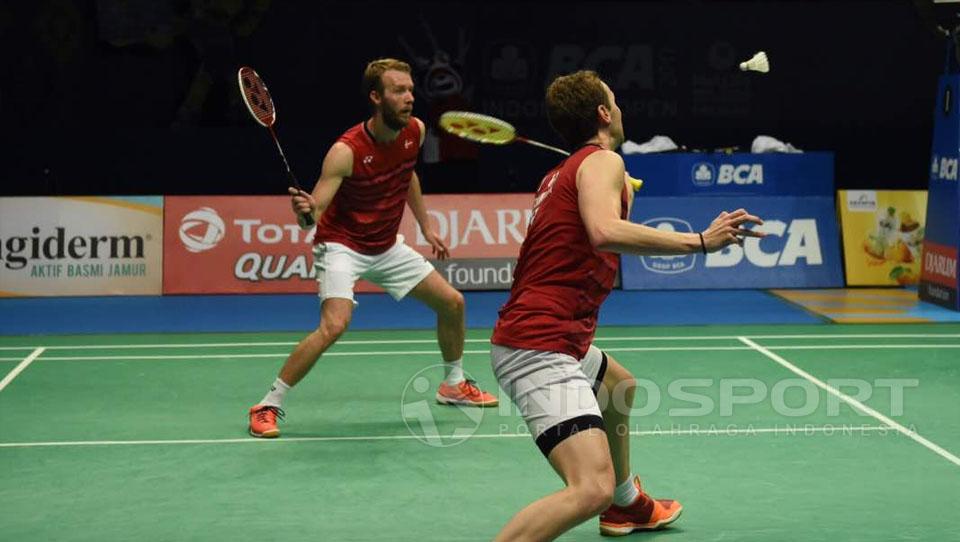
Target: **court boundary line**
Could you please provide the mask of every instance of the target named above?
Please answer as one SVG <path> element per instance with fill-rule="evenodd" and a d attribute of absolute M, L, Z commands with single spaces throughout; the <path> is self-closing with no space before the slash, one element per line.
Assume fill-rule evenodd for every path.
<path fill-rule="evenodd" d="M 818 379 L 775 353 L 746 337 L 738 337 L 739 340 L 791 372 L 812 383 L 857 410 L 874 418 L 932 451 L 960 468 L 960 458 L 941 447 L 913 430 L 909 429 L 890 418 Z"/>
<path fill-rule="evenodd" d="M 0 351 L 9 350 L 28 350 L 40 347 L 50 350 L 67 350 L 108 348 L 125 349 L 170 348 L 215 348 L 271 346 L 293 346 L 299 343 L 295 341 L 267 341 L 263 342 L 183 343 L 172 343 L 168 344 L 152 343 L 137 344 L 127 343 L 95 345 L 91 344 L 67 345 L 40 345 L 0 346 Z M 916 338 L 926 339 L 937 338 L 960 339 L 960 333 L 936 334 L 878 334 L 794 334 L 750 335 L 752 339 L 764 340 L 777 339 L 860 339 L 883 338 L 895 339 Z M 738 341 L 739 335 L 696 335 L 694 336 L 652 336 L 594 337 L 596 342 L 617 341 L 656 341 L 683 340 L 700 341 L 717 340 Z M 382 339 L 337 341 L 337 345 L 408 344 L 436 344 L 436 338 L 428 339 Z M 465 343 L 488 343 L 489 339 L 467 338 Z"/>
<path fill-rule="evenodd" d="M 20 374 L 35 360 L 45 351 L 45 347 L 37 347 L 25 358 L 8 373 L 0 382 L 0 393 Z"/>
<path fill-rule="evenodd" d="M 138 354 L 122 355 L 54 356 L 45 356 L 42 361 L 113 361 L 186 360 L 274 359 L 287 357 L 290 352 L 265 352 L 252 354 L 238 353 L 210 354 L 166 354 L 144 355 Z M 835 345 L 822 344 L 818 345 L 768 345 L 764 347 L 773 350 L 872 350 L 895 349 L 960 349 L 960 344 L 897 344 L 891 345 L 861 344 Z M 612 353 L 629 352 L 709 352 L 732 351 L 756 351 L 751 346 L 677 346 L 675 347 L 617 347 L 603 348 L 604 351 Z M 438 350 L 385 351 L 324 352 L 323 357 L 392 356 L 438 356 L 442 353 Z M 489 354 L 489 350 L 464 350 L 463 354 L 476 355 Z M 0 357 L 0 361 L 18 361 L 20 357 L 10 358 Z"/>
<path fill-rule="evenodd" d="M 86 446 L 183 445 L 271 443 L 328 442 L 366 442 L 408 440 L 431 440 L 418 435 L 406 434 L 404 435 L 379 435 L 296 437 L 285 437 L 274 439 L 267 439 L 250 437 L 240 438 L 206 439 L 109 440 L 95 441 L 49 441 L 0 443 L 0 448 L 81 447 Z M 631 431 L 630 436 L 734 436 L 773 435 L 806 436 L 817 434 L 823 434 L 827 436 L 886 431 L 894 432 L 894 428 L 885 426 L 861 425 L 839 425 L 835 426 L 818 426 L 734 428 L 688 429 L 667 429 Z M 456 437 L 433 437 L 441 441 L 480 439 L 521 438 L 531 438 L 530 433 L 487 433 L 471 435 L 463 439 Z"/>

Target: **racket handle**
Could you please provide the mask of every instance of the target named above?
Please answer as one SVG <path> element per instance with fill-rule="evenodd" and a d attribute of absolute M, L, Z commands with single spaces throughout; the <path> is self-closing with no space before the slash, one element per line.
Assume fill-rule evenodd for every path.
<path fill-rule="evenodd" d="M 628 174 L 627 177 L 628 181 L 631 185 L 634 191 L 640 190 L 643 185 L 643 180 L 634 178 Z"/>
<path fill-rule="evenodd" d="M 303 214 L 297 214 L 297 220 L 300 227 L 305 229 L 311 227 L 316 223 L 312 214 L 313 213 L 307 213 Z"/>

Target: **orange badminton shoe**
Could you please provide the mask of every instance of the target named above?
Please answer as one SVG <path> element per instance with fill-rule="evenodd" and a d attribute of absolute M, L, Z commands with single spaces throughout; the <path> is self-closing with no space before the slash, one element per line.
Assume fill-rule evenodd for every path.
<path fill-rule="evenodd" d="M 603 536 L 623 536 L 638 531 L 659 529 L 677 520 L 681 514 L 683 509 L 681 504 L 677 501 L 664 499 L 653 499 L 642 490 L 639 477 L 635 477 L 634 481 L 640 493 L 634 502 L 626 506 L 612 505 L 600 515 L 600 531 Z"/>
<path fill-rule="evenodd" d="M 277 426 L 277 418 L 283 419 L 284 415 L 283 410 L 278 407 L 267 405 L 255 405 L 249 409 L 249 432 L 251 436 L 262 438 L 276 438 L 280 436 L 280 432 Z"/>
<path fill-rule="evenodd" d="M 498 399 L 493 395 L 480 389 L 473 380 L 466 379 L 458 384 L 450 386 L 445 383 L 441 383 L 436 394 L 436 399 L 438 403 L 448 405 L 472 406 L 481 407 L 493 407 L 498 405 Z"/>

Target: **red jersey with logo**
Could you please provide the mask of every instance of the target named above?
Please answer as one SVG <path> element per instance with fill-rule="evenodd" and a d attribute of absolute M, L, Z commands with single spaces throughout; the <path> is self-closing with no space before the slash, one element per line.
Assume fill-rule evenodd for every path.
<path fill-rule="evenodd" d="M 338 242 L 362 254 L 373 255 L 383 253 L 395 244 L 420 146 L 420 126 L 413 117 L 392 142 L 376 142 L 364 121 L 346 131 L 338 140 L 350 147 L 353 153 L 353 168 L 350 176 L 345 177 L 327 209 L 322 213 L 313 242 Z"/>
<path fill-rule="evenodd" d="M 619 264 L 618 254 L 596 250 L 590 243 L 580 214 L 576 182 L 577 172 L 584 158 L 602 149 L 594 144 L 578 150 L 546 175 L 540 184 L 534 205 L 534 215 L 521 248 L 509 299 L 501 309 L 491 343 L 516 348 L 566 353 L 580 360 L 584 356 L 594 336 L 599 308 L 612 289 Z M 627 218 L 627 193 L 625 187 L 621 195 L 621 218 Z"/>

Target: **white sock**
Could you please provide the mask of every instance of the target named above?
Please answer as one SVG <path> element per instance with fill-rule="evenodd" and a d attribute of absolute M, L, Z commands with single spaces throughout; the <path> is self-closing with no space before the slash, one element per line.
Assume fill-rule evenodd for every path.
<path fill-rule="evenodd" d="M 282 408 L 282 402 L 286 393 L 292 388 L 278 377 L 275 380 L 271 387 L 270 391 L 266 394 L 259 404 L 264 405 L 274 406 L 278 408 Z"/>
<path fill-rule="evenodd" d="M 454 361 L 444 361 L 445 384 L 450 385 L 456 385 L 465 380 L 462 365 L 462 358 Z"/>
<path fill-rule="evenodd" d="M 626 506 L 634 502 L 639 495 L 639 491 L 634 482 L 635 477 L 632 472 L 629 477 L 615 488 L 614 497 L 614 504 L 621 507 Z"/>

